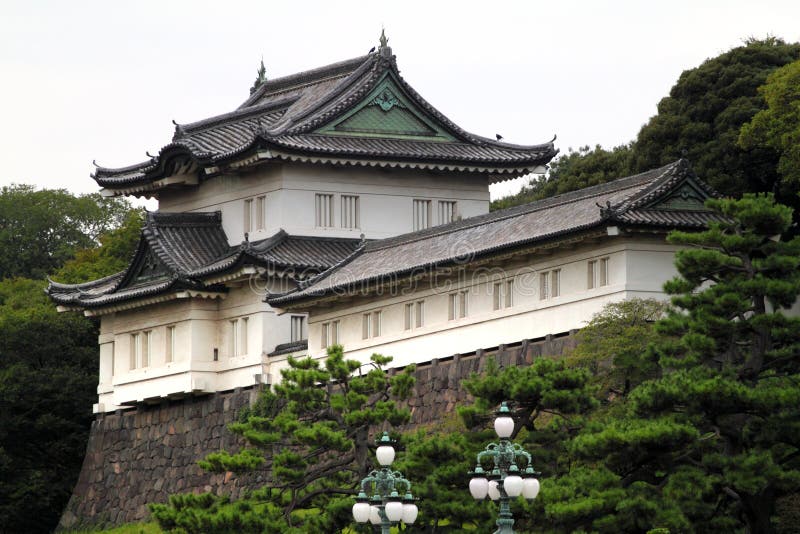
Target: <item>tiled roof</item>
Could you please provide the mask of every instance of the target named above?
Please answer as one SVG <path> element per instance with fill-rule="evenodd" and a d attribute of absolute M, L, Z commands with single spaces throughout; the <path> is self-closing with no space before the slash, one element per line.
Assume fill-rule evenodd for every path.
<path fill-rule="evenodd" d="M 280 344 L 276 346 L 275 350 L 268 354 L 268 356 L 275 356 L 294 353 L 297 352 L 305 352 L 308 348 L 308 344 L 307 340 L 302 340 L 298 341 Z"/>
<path fill-rule="evenodd" d="M 331 267 L 353 253 L 362 241 L 355 239 L 323 238 L 291 236 L 282 231 L 267 239 L 230 246 L 221 224 L 220 212 L 194 213 L 157 213 L 148 213 L 135 256 L 126 270 L 102 279 L 82 284 L 63 284 L 51 281 L 47 289 L 48 294 L 58 304 L 76 307 L 99 307 L 127 300 L 152 296 L 180 289 L 210 290 L 203 278 L 224 273 L 245 265 L 255 265 L 288 272 L 289 277 L 301 278 L 311 276 Z M 143 266 L 149 262 L 153 276 L 143 277 Z M 212 286 L 212 290 L 219 291 L 222 287 Z"/>
<path fill-rule="evenodd" d="M 97 167 L 93 177 L 100 186 L 115 189 L 138 187 L 137 191 L 157 188 L 154 182 L 170 175 L 176 161 L 190 161 L 200 167 L 208 168 L 223 165 L 236 156 L 265 147 L 280 150 L 274 157 L 287 159 L 287 154 L 346 158 L 354 164 L 373 164 L 374 160 L 403 160 L 406 164 L 431 162 L 469 164 L 469 168 L 478 172 L 524 174 L 548 162 L 557 153 L 552 142 L 530 146 L 508 144 L 472 134 L 463 130 L 423 99 L 400 75 L 389 48 L 362 57 L 266 82 L 262 85 L 235 111 L 193 123 L 176 126 L 173 140 L 148 161 L 122 168 Z M 353 108 L 387 77 L 391 77 L 411 101 L 452 136 L 453 141 L 434 141 L 394 138 L 390 135 L 370 138 L 338 134 L 323 134 L 315 131 Z"/>
<path fill-rule="evenodd" d="M 645 204 L 668 194 L 687 179 L 700 184 L 684 159 L 664 167 L 633 176 L 527 204 L 474 217 L 417 232 L 368 243 L 340 265 L 323 273 L 298 290 L 267 300 L 277 306 L 313 299 L 335 291 L 356 291 L 368 289 L 441 266 L 466 263 L 479 257 L 607 224 L 628 224 L 682 228 L 702 227 L 715 217 L 713 213 L 702 209 L 688 210 L 648 209 Z M 707 186 L 702 186 L 710 197 L 713 193 Z"/>
<path fill-rule="evenodd" d="M 176 274 L 185 275 L 214 261 L 229 251 L 228 240 L 221 226 L 221 212 L 169 213 L 149 212 L 141 236 L 162 261 Z"/>

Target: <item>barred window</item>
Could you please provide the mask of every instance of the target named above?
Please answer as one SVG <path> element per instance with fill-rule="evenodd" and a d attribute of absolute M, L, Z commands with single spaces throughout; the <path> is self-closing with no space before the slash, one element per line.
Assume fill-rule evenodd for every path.
<path fill-rule="evenodd" d="M 356 229 L 360 228 L 360 214 L 359 197 L 350 195 L 342 195 L 341 200 L 341 228 Z"/>
<path fill-rule="evenodd" d="M 604 286 L 608 285 L 608 266 L 609 258 L 600 258 L 599 281 L 599 285 Z"/>
<path fill-rule="evenodd" d="M 587 289 L 592 289 L 598 287 L 598 264 L 597 260 L 592 260 L 588 262 L 587 273 Z"/>
<path fill-rule="evenodd" d="M 560 294 L 560 275 L 561 269 L 557 269 L 552 271 L 551 272 L 551 297 L 558 297 Z"/>
<path fill-rule="evenodd" d="M 305 316 L 291 316 L 291 336 L 290 341 L 295 342 L 305 339 Z"/>
<path fill-rule="evenodd" d="M 175 326 L 166 326 L 165 353 L 165 362 L 168 363 L 173 362 L 175 357 Z"/>
<path fill-rule="evenodd" d="M 256 230 L 265 230 L 265 214 L 266 196 L 259 196 L 256 200 Z"/>
<path fill-rule="evenodd" d="M 439 224 L 446 224 L 454 221 L 456 217 L 456 201 L 438 201 L 438 208 L 439 214 L 438 220 Z"/>
<path fill-rule="evenodd" d="M 244 201 L 243 216 L 244 217 L 243 224 L 244 232 L 248 233 L 253 231 L 253 199 L 247 199 Z"/>
<path fill-rule="evenodd" d="M 333 227 L 333 194 L 315 194 L 315 225 L 318 227 Z"/>
<path fill-rule="evenodd" d="M 431 208 L 431 200 L 414 199 L 413 204 L 414 217 L 413 224 L 413 230 L 416 231 L 428 228 L 432 225 L 430 221 L 432 215 L 430 214 Z"/>

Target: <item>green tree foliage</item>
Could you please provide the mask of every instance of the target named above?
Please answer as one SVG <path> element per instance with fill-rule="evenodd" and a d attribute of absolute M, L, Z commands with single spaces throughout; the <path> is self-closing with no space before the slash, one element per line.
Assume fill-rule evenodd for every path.
<path fill-rule="evenodd" d="M 633 143 L 608 150 L 597 147 L 592 151 L 585 147 L 562 156 L 551 163 L 551 171 L 546 178 L 535 178 L 520 193 L 495 201 L 492 205 L 493 209 L 508 207 L 582 188 L 659 167 L 683 157 L 689 158 L 697 174 L 720 192 L 736 197 L 748 192 L 774 192 L 780 202 L 793 206 L 800 204 L 794 193 L 798 187 L 781 187 L 781 175 L 791 170 L 791 163 L 779 163 L 780 155 L 786 151 L 775 146 L 789 147 L 776 138 L 770 143 L 754 142 L 745 149 L 738 143 L 741 128 L 767 106 L 758 90 L 777 69 L 800 59 L 800 43 L 788 44 L 778 38 L 767 38 L 762 40 L 750 39 L 745 43 L 682 73 L 669 95 L 659 102 L 656 113 L 641 129 Z M 777 84 L 790 82 L 790 76 L 782 79 Z"/>
<path fill-rule="evenodd" d="M 44 278 L 82 247 L 93 247 L 98 240 L 104 246 L 99 250 L 88 248 L 69 264 L 67 281 L 81 281 L 114 273 L 130 258 L 134 248 L 127 232 L 136 231 L 138 212 L 131 212 L 126 202 L 102 200 L 96 195 L 76 197 L 62 190 L 37 190 L 30 186 L 16 185 L 0 189 L 0 239 L 4 252 L 0 267 L 0 526 L 2 532 L 52 532 L 79 473 L 91 421 L 91 406 L 96 398 L 97 370 L 97 328 L 95 323 L 78 314 L 59 314 L 44 292 L 46 283 L 43 279 L 21 278 L 1 278 L 13 274 Z M 125 229 L 113 231 L 119 221 L 125 221 Z"/>
<path fill-rule="evenodd" d="M 495 200 L 491 205 L 492 210 L 505 208 L 538 200 L 590 186 L 608 182 L 628 174 L 630 168 L 631 145 L 624 145 L 608 150 L 603 149 L 599 144 L 593 149 L 586 145 L 575 151 L 570 148 L 567 154 L 563 154 L 552 162 L 546 175 L 534 178 L 517 194 Z"/>
<path fill-rule="evenodd" d="M 539 358 L 529 367 L 511 367 L 500 370 L 494 365 L 488 365 L 484 375 L 474 376 L 464 384 L 476 400 L 472 406 L 459 408 L 458 412 L 468 429 L 484 429 L 491 425 L 490 421 L 494 419 L 494 409 L 504 400 L 509 401 L 516 424 L 512 439 L 517 440 L 531 453 L 534 468 L 542 473 L 543 492 L 551 479 L 569 470 L 572 461 L 565 446 L 584 426 L 587 415 L 598 406 L 588 369 L 569 367 L 565 361 L 551 358 Z M 521 500 L 516 506 L 525 512 L 516 514 L 515 528 L 527 532 L 541 529 L 544 518 L 544 508 L 538 499 L 530 506 Z M 473 438 L 479 445 L 479 449 L 497 437 L 491 432 L 489 436 Z M 466 492 L 466 476 L 461 485 Z M 496 507 L 489 507 L 496 514 Z"/>
<path fill-rule="evenodd" d="M 677 159 L 686 153 L 698 175 L 724 194 L 738 197 L 747 192 L 778 192 L 779 177 L 777 172 L 778 158 L 774 150 L 767 148 L 755 148 L 745 151 L 737 144 L 741 127 L 766 106 L 757 90 L 775 70 L 800 58 L 800 43 L 788 44 L 776 37 L 762 40 L 749 40 L 745 44 L 706 61 L 698 67 L 684 72 L 670 92 L 658 105 L 658 112 L 641 130 L 633 146 L 632 171 L 639 172 L 660 166 Z M 783 201 L 790 200 L 794 204 L 795 198 L 779 197 Z"/>
<path fill-rule="evenodd" d="M 342 347 L 338 345 L 329 348 L 325 362 L 308 358 L 288 360 L 289 367 L 281 371 L 282 381 L 271 391 L 264 392 L 256 405 L 242 416 L 241 421 L 230 426 L 231 431 L 243 437 L 248 446 L 236 454 L 222 452 L 209 455 L 200 465 L 206 470 L 244 472 L 259 468 L 268 471 L 268 481 L 263 489 L 244 500 L 253 503 L 269 503 L 271 511 L 279 510 L 280 529 L 275 530 L 271 519 L 252 524 L 243 532 L 313 532 L 332 532 L 352 523 L 351 509 L 357 484 L 375 465 L 370 454 L 370 427 L 405 424 L 411 417 L 408 409 L 398 407 L 397 401 L 408 398 L 414 385 L 413 366 L 389 377 L 384 370 L 393 358 L 375 354 L 366 366 L 356 360 L 345 360 Z M 203 525 L 210 521 L 221 522 L 223 532 L 244 528 L 225 519 L 230 510 L 228 506 L 177 506 L 173 503 L 167 505 L 151 504 L 151 510 L 161 526 L 174 532 L 208 532 L 202 528 L 195 529 L 192 524 Z M 196 517 L 196 523 L 184 522 L 185 517 Z"/>
<path fill-rule="evenodd" d="M 601 386 L 600 392 L 603 399 L 620 395 L 626 396 L 632 387 L 653 376 L 657 371 L 657 362 L 650 358 L 646 350 L 650 344 L 659 339 L 659 334 L 654 331 L 653 324 L 667 312 L 668 305 L 664 302 L 653 299 L 635 298 L 606 304 L 600 313 L 596 314 L 588 324 L 577 333 L 578 344 L 569 357 L 570 364 L 589 369 L 595 382 Z"/>
<path fill-rule="evenodd" d="M 792 209 L 776 204 L 772 195 L 746 195 L 740 200 L 712 200 L 707 203 L 727 219 L 700 233 L 672 233 L 669 241 L 690 247 L 677 253 L 676 264 L 680 276 L 665 285 L 676 307 L 656 327 L 665 337 L 651 348 L 658 365 L 656 377 L 645 381 L 631 391 L 620 413 L 593 421 L 567 448 L 584 466 L 557 480 L 555 494 L 542 490 L 549 516 L 566 531 L 637 532 L 658 526 L 676 532 L 732 532 L 769 533 L 775 530 L 774 512 L 777 498 L 800 490 L 800 387 L 800 318 L 787 316 L 783 310 L 795 304 L 800 293 L 800 237 L 785 242 L 775 238 L 790 229 Z"/>
<path fill-rule="evenodd" d="M 69 260 L 59 269 L 55 273 L 53 278 L 59 282 L 76 284 L 98 279 L 124 270 L 128 265 L 135 252 L 139 240 L 144 219 L 141 210 L 133 209 L 127 212 L 120 226 L 99 237 L 100 246 L 78 250 L 73 258 Z"/>
<path fill-rule="evenodd" d="M 485 444 L 496 438 L 495 432 L 478 429 L 466 429 L 462 423 L 452 428 L 423 429 L 404 437 L 405 455 L 396 463 L 398 468 L 412 483 L 420 513 L 414 528 L 439 533 L 472 531 L 481 532 L 492 532 L 495 520 L 490 503 L 475 503 L 467 489 L 467 473 L 474 468 L 475 457 Z"/>
<path fill-rule="evenodd" d="M 91 418 L 91 405 L 96 400 L 97 368 L 96 328 L 91 322 L 76 314 L 59 314 L 44 293 L 45 282 L 25 279 L 0 280 L 0 523 L 4 532 L 50 532 L 56 524 L 77 477 L 85 450 Z"/>
<path fill-rule="evenodd" d="M 0 188 L 0 248 L 4 252 L 0 258 L 0 278 L 23 277 L 40 279 L 60 267 L 79 250 L 96 247 L 100 236 L 117 227 L 123 222 L 130 208 L 126 200 L 104 199 L 98 194 L 75 196 L 65 190 L 37 190 L 34 186 L 17 184 Z"/>
<path fill-rule="evenodd" d="M 777 170 L 783 181 L 780 189 L 785 198 L 800 190 L 800 61 L 796 61 L 774 72 L 767 78 L 767 83 L 758 90 L 767 104 L 767 109 L 760 110 L 750 122 L 743 125 L 739 139 L 740 146 L 746 150 L 755 150 L 770 149 L 779 154 Z"/>

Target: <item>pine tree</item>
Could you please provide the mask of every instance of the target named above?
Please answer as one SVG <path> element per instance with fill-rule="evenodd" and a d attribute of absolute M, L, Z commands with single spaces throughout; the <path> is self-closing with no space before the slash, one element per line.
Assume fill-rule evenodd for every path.
<path fill-rule="evenodd" d="M 389 377 L 384 369 L 393 359 L 374 353 L 369 364 L 346 359 L 340 344 L 328 348 L 328 355 L 324 362 L 310 358 L 288 358 L 289 367 L 281 371 L 282 381 L 271 391 L 263 392 L 257 403 L 228 428 L 245 439 L 247 446 L 234 455 L 225 451 L 209 455 L 199 465 L 210 471 L 243 473 L 259 469 L 265 471 L 267 480 L 264 486 L 244 499 L 232 503 L 209 496 L 193 500 L 173 495 L 168 505 L 154 504 L 150 507 L 154 517 L 163 528 L 171 532 L 203 533 L 213 526 L 215 532 L 333 532 L 352 523 L 351 509 L 358 482 L 377 465 L 370 451 L 370 429 L 386 425 L 398 425 L 408 422 L 410 415 L 408 408 L 401 408 L 397 401 L 407 399 L 414 385 L 413 366 Z M 231 510 L 257 510 L 249 516 L 247 528 L 240 524 L 238 515 Z"/>
<path fill-rule="evenodd" d="M 587 465 L 559 481 L 560 498 L 553 496 L 550 514 L 601 532 L 634 532 L 659 527 L 681 532 L 742 532 L 768 534 L 775 531 L 774 511 L 777 498 L 800 489 L 800 318 L 786 310 L 796 305 L 800 289 L 800 239 L 780 241 L 791 225 L 792 209 L 775 203 L 773 195 L 746 195 L 740 200 L 710 200 L 707 204 L 722 216 L 704 232 L 695 233 L 674 232 L 669 236 L 672 243 L 689 246 L 676 254 L 679 276 L 664 286 L 677 308 L 656 326 L 666 337 L 651 349 L 659 368 L 657 377 L 643 382 L 630 393 L 621 416 L 599 421 L 570 443 L 570 451 Z M 569 487 L 584 495 L 595 493 L 595 499 L 581 503 Z"/>

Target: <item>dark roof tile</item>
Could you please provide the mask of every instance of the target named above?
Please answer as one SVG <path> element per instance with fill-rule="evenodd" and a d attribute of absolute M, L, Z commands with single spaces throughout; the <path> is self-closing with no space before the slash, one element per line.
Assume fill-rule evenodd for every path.
<path fill-rule="evenodd" d="M 711 211 L 657 210 L 637 209 L 635 200 L 645 193 L 656 190 L 664 194 L 686 179 L 696 178 L 684 162 L 680 161 L 655 170 L 508 209 L 502 210 L 413 233 L 368 243 L 340 265 L 325 272 L 296 291 L 269 299 L 270 304 L 278 306 L 316 298 L 335 291 L 355 291 L 375 288 L 374 283 L 391 282 L 410 274 L 456 263 L 463 264 L 479 257 L 499 251 L 543 241 L 559 236 L 614 222 L 671 227 L 701 227 L 717 217 Z"/>
<path fill-rule="evenodd" d="M 99 167 L 93 176 L 100 186 L 141 191 L 171 171 L 166 159 L 180 152 L 201 165 L 214 165 L 262 145 L 277 147 L 295 154 L 323 154 L 351 158 L 359 165 L 366 159 L 461 163 L 489 172 L 524 174 L 547 162 L 557 153 L 552 142 L 533 146 L 520 146 L 499 142 L 464 131 L 421 97 L 400 75 L 393 56 L 375 52 L 366 56 L 267 82 L 258 88 L 240 108 L 231 112 L 190 124 L 178 125 L 172 143 L 165 146 L 153 160 L 120 169 Z M 386 75 L 391 75 L 407 95 L 426 113 L 453 135 L 455 141 L 433 142 L 422 140 L 312 134 L 315 130 L 347 111 L 363 99 Z"/>

